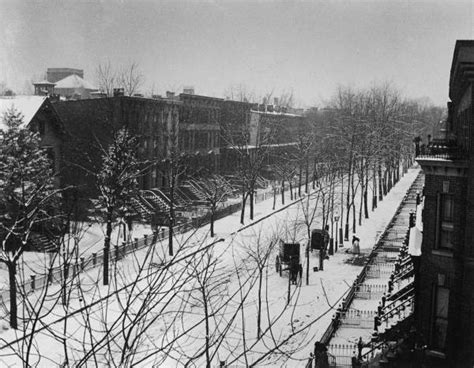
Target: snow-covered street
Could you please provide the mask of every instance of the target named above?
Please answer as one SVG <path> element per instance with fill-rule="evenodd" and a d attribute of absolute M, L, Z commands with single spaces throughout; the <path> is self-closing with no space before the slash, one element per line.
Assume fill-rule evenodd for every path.
<path fill-rule="evenodd" d="M 100 366 L 121 365 L 150 367 L 201 366 L 205 360 L 204 351 L 210 353 L 216 365 L 221 361 L 238 366 L 250 365 L 300 367 L 306 361 L 315 341 L 321 337 L 327 327 L 338 304 L 347 292 L 361 267 L 345 263 L 352 255 L 343 252 L 350 247 L 348 242 L 324 264 L 324 271 L 312 272 L 319 263 L 317 253 L 310 253 L 309 285 L 306 285 L 306 262 L 304 268 L 303 277 L 298 286 L 290 285 L 285 271 L 281 278 L 273 266 L 280 240 L 301 243 L 301 260 L 305 262 L 304 247 L 309 239 L 303 222 L 305 202 L 315 200 L 315 196 L 307 196 L 283 207 L 281 203 L 272 216 L 273 198 L 257 203 L 254 224 L 239 225 L 240 214 L 236 213 L 215 222 L 215 238 L 208 237 L 208 225 L 196 231 L 178 235 L 175 240 L 176 252 L 173 258 L 167 256 L 167 241 L 127 256 L 115 266 L 112 285 L 101 286 L 101 268 L 85 272 L 75 279 L 67 307 L 61 306 L 59 285 L 50 285 L 45 299 L 40 292 L 28 296 L 30 300 L 44 303 L 40 308 L 41 322 L 35 326 L 30 322 L 25 325 L 26 332 L 35 331 L 31 340 L 21 338 L 23 332 L 10 330 L 6 321 L 2 322 L 0 362 L 21 367 L 21 359 L 12 352 L 23 356 L 30 341 L 29 358 L 41 367 L 50 367 L 51 361 L 63 362 L 67 359 L 84 362 L 96 360 Z M 398 205 L 418 173 L 418 168 L 409 170 L 356 231 L 361 240 L 361 252 L 369 252 L 395 212 Z M 112 350 L 103 352 L 102 348 L 109 339 L 114 341 Z M 320 228 L 321 217 L 317 215 L 310 228 Z M 65 336 L 69 345 L 65 350 L 59 336 Z M 286 297 L 290 286 L 290 300 Z M 263 268 L 257 267 L 264 259 Z"/>

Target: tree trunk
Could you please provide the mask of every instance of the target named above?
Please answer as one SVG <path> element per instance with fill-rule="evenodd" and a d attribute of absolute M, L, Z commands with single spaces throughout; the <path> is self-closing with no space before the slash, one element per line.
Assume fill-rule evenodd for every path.
<path fill-rule="evenodd" d="M 383 185 L 382 172 L 381 165 L 379 162 L 378 169 L 378 187 L 379 201 L 382 201 L 383 199 Z"/>
<path fill-rule="evenodd" d="M 369 178 L 369 165 L 367 162 L 367 164 L 365 167 L 365 181 L 364 200 L 364 216 L 367 220 L 369 218 L 368 203 L 368 198 Z"/>
<path fill-rule="evenodd" d="M 276 204 L 276 196 L 277 190 L 276 192 L 276 187 L 274 187 L 273 190 L 273 203 L 272 210 L 275 210 Z"/>
<path fill-rule="evenodd" d="M 214 219 L 215 209 L 215 205 L 212 205 L 211 209 L 210 220 L 210 236 L 213 237 L 214 237 Z"/>
<path fill-rule="evenodd" d="M 253 220 L 254 218 L 254 190 L 253 187 L 249 194 L 250 210 L 250 220 Z"/>
<path fill-rule="evenodd" d="M 317 187 L 315 185 L 316 177 L 316 158 L 315 158 L 313 167 L 312 184 L 312 188 L 313 190 Z"/>
<path fill-rule="evenodd" d="M 387 178 L 388 176 L 387 191 L 387 192 L 391 192 L 390 191 L 392 187 L 392 170 L 390 167 L 387 171 L 388 173 Z"/>
<path fill-rule="evenodd" d="M 10 293 L 10 327 L 14 329 L 18 329 L 17 316 L 18 312 L 17 311 L 17 301 L 16 278 L 16 262 L 8 262 L 7 264 L 9 276 Z"/>
<path fill-rule="evenodd" d="M 282 180 L 281 185 L 281 200 L 283 206 L 285 204 L 284 191 L 284 180 Z"/>
<path fill-rule="evenodd" d="M 309 278 L 310 266 L 309 262 L 310 246 L 311 238 L 311 234 L 308 230 L 309 235 L 308 238 L 308 242 L 306 250 L 307 265 L 306 266 L 306 285 L 309 285 Z"/>
<path fill-rule="evenodd" d="M 372 199 L 372 211 L 374 211 L 377 206 L 377 184 L 376 173 L 376 169 L 374 165 L 372 174 L 373 176 L 373 180 Z"/>
<path fill-rule="evenodd" d="M 308 193 L 308 188 L 309 172 L 309 163 L 307 158 L 306 161 L 306 165 L 305 172 L 306 170 L 305 177 L 305 193 Z"/>
<path fill-rule="evenodd" d="M 352 213 L 353 220 L 353 224 L 352 233 L 355 234 L 356 232 L 356 221 L 357 223 L 356 217 L 355 198 L 356 195 L 354 187 L 354 175 L 352 175 L 351 184 L 352 195 L 351 196 L 351 203 L 352 209 L 353 215 Z"/>
<path fill-rule="evenodd" d="M 261 335 L 261 322 L 262 302 L 262 289 L 263 269 L 259 268 L 259 276 L 258 295 L 258 305 L 257 324 L 257 339 L 260 339 Z"/>
<path fill-rule="evenodd" d="M 245 209 L 247 197 L 247 193 L 243 193 L 242 202 L 241 215 L 240 222 L 243 226 L 244 222 Z"/>
<path fill-rule="evenodd" d="M 367 219 L 369 218 L 368 203 L 368 189 L 366 185 L 364 192 L 364 218 Z"/>
<path fill-rule="evenodd" d="M 340 203 L 341 207 L 340 218 L 340 244 L 343 244 L 343 235 L 342 230 L 344 227 L 344 220 L 343 222 L 344 216 L 344 173 L 342 167 L 341 170 L 341 198 Z"/>
<path fill-rule="evenodd" d="M 365 183 L 364 168 L 364 164 L 363 159 L 361 159 L 360 164 L 360 173 L 359 177 L 358 177 L 361 188 L 360 197 L 359 212 L 359 216 L 358 223 L 360 227 L 362 224 L 362 214 L 364 201 Z"/>
<path fill-rule="evenodd" d="M 203 289 L 202 293 L 203 295 L 203 299 L 205 318 L 205 346 L 206 364 L 206 368 L 211 368 L 210 347 L 210 332 L 209 317 L 210 319 L 208 308 L 206 292 Z"/>
<path fill-rule="evenodd" d="M 109 285 L 109 259 L 110 247 L 112 228 L 112 218 L 113 208 L 109 208 L 107 211 L 106 230 L 106 235 L 104 240 L 103 261 L 103 285 Z"/>
<path fill-rule="evenodd" d="M 352 170 L 352 158 L 351 156 L 349 163 L 348 181 L 346 199 L 346 211 L 345 232 L 344 237 L 345 241 L 349 241 L 349 225 L 350 215 L 351 203 L 350 199 L 351 195 L 351 190 Z"/>
<path fill-rule="evenodd" d="M 301 197 L 301 192 L 302 180 L 302 176 L 303 172 L 301 162 L 299 165 L 299 177 L 298 181 L 299 179 L 298 188 L 298 197 Z"/>

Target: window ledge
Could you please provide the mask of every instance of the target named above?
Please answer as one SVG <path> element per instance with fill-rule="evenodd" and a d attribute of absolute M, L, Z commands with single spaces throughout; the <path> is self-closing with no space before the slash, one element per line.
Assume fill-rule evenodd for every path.
<path fill-rule="evenodd" d="M 436 250 L 432 250 L 432 254 L 435 255 L 446 257 L 453 258 L 453 252 L 448 250 L 442 250 L 438 249 Z"/>
<path fill-rule="evenodd" d="M 439 351 L 433 350 L 428 350 L 430 349 L 426 350 L 426 355 L 436 358 L 441 359 L 446 359 L 446 357 L 445 353 Z"/>

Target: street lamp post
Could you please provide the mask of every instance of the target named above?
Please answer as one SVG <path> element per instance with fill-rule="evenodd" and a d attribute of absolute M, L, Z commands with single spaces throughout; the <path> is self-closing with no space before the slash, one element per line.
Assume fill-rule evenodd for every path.
<path fill-rule="evenodd" d="M 338 248 L 338 226 L 339 216 L 337 213 L 334 217 L 334 220 L 336 223 L 335 246 L 334 252 L 337 252 Z"/>

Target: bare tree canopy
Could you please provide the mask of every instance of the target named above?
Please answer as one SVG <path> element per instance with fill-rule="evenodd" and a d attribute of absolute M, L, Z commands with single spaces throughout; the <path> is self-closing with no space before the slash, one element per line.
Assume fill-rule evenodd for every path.
<path fill-rule="evenodd" d="M 137 93 L 138 93 L 144 82 L 144 77 L 137 62 L 132 62 L 127 65 L 120 67 L 116 67 L 111 64 L 110 59 L 107 62 L 99 64 L 96 69 L 96 78 L 99 89 L 108 95 L 112 97 L 114 88 L 123 88 L 125 95 L 132 96 Z"/>

